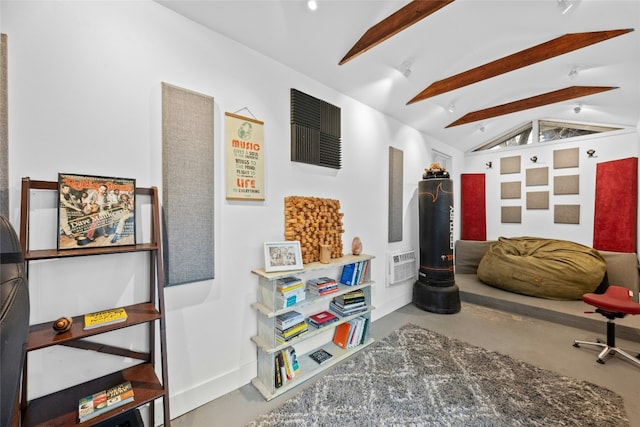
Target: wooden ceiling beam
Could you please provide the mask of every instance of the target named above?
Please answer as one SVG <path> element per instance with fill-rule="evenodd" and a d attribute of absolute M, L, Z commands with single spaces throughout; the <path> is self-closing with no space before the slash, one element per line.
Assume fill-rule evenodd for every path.
<path fill-rule="evenodd" d="M 413 98 L 406 104 L 411 104 L 429 98 L 515 70 L 600 42 L 634 31 L 633 29 L 619 29 L 616 30 L 566 34 L 554 39 L 466 71 L 433 83 Z"/>
<path fill-rule="evenodd" d="M 383 20 L 368 29 L 365 33 L 342 59 L 338 64 L 341 65 L 381 43 L 389 38 L 437 11 L 455 0 L 448 0 L 437 1 L 429 0 L 414 0 Z"/>
<path fill-rule="evenodd" d="M 615 89 L 618 87 L 606 86 L 573 86 L 550 92 L 508 103 L 468 113 L 445 127 L 448 128 L 512 113 L 541 106 L 564 101 Z"/>

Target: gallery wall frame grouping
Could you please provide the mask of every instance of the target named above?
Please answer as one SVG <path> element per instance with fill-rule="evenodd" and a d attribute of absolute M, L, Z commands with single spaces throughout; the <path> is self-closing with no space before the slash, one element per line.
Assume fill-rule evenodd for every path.
<path fill-rule="evenodd" d="M 522 199 L 523 189 L 522 172 L 523 168 L 521 156 L 509 156 L 500 158 L 500 175 L 504 179 L 500 184 L 500 199 L 504 201 L 501 211 L 501 223 L 522 223 L 522 207 L 528 210 L 548 210 L 553 207 L 553 223 L 560 224 L 580 224 L 580 205 L 575 203 L 569 203 L 574 200 L 570 197 L 579 195 L 579 174 L 566 175 L 563 169 L 579 168 L 579 148 L 566 149 L 554 150 L 553 155 L 553 172 L 546 166 L 540 165 L 536 156 L 530 159 L 534 164 L 524 168 L 524 207 Z M 554 205 L 550 203 L 551 192 L 548 188 L 551 183 L 553 187 Z M 568 197 L 566 203 L 560 203 L 564 197 Z M 550 173 L 554 175 L 550 181 Z M 520 203 L 514 203 L 517 199 Z"/>

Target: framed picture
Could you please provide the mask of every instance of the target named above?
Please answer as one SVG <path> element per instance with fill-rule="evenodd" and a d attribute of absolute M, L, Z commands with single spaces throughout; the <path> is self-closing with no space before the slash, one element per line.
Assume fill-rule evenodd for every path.
<path fill-rule="evenodd" d="M 59 207 L 58 212 L 58 250 L 97 247 L 104 247 L 130 245 L 136 245 L 135 196 L 135 179 L 94 176 L 59 173 L 58 182 Z"/>
<path fill-rule="evenodd" d="M 266 242 L 264 245 L 265 267 L 266 272 L 286 271 L 293 270 L 299 270 L 303 268 L 300 241 L 286 241 L 284 242 Z"/>

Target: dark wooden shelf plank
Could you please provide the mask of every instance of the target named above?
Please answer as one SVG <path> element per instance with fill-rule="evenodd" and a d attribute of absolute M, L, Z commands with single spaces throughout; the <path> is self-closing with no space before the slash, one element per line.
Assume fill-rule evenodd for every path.
<path fill-rule="evenodd" d="M 80 249 L 75 249 L 59 250 L 53 249 L 31 250 L 27 251 L 24 258 L 29 261 L 34 260 L 60 258 L 96 255 L 100 255 L 118 253 L 126 253 L 142 251 L 152 251 L 158 249 L 158 245 L 153 243 L 143 243 L 143 244 L 107 247 L 96 247 Z"/>
<path fill-rule="evenodd" d="M 126 321 L 89 330 L 84 330 L 84 319 L 83 315 L 73 317 L 73 324 L 69 331 L 59 334 L 54 331 L 52 327 L 53 321 L 34 325 L 30 327 L 29 335 L 27 345 L 27 351 L 37 350 L 51 346 L 64 344 L 76 340 L 131 326 L 155 320 L 160 319 L 161 315 L 152 303 L 141 303 L 123 307 L 127 312 L 128 317 Z"/>
<path fill-rule="evenodd" d="M 156 375 L 152 364 L 144 363 L 107 375 L 34 400 L 30 401 L 27 407 L 22 420 L 22 427 L 44 426 L 49 427 L 90 426 L 106 420 L 122 413 L 150 402 L 160 397 L 166 398 L 165 392 Z M 131 381 L 134 391 L 134 402 L 122 406 L 95 418 L 82 423 L 78 423 L 78 402 L 81 398 L 117 385 L 125 381 Z"/>

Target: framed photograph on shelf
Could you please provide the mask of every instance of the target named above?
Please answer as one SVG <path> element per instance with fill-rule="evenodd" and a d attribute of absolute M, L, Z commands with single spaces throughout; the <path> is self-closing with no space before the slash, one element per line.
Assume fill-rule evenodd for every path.
<path fill-rule="evenodd" d="M 59 207 L 58 212 L 58 250 L 98 247 L 105 247 L 129 245 L 136 245 L 135 197 L 136 179 L 59 173 L 58 184 Z"/>
<path fill-rule="evenodd" d="M 266 272 L 271 272 L 295 270 L 299 270 L 303 268 L 300 241 L 286 241 L 284 242 L 268 242 L 264 243 L 265 269 Z"/>

